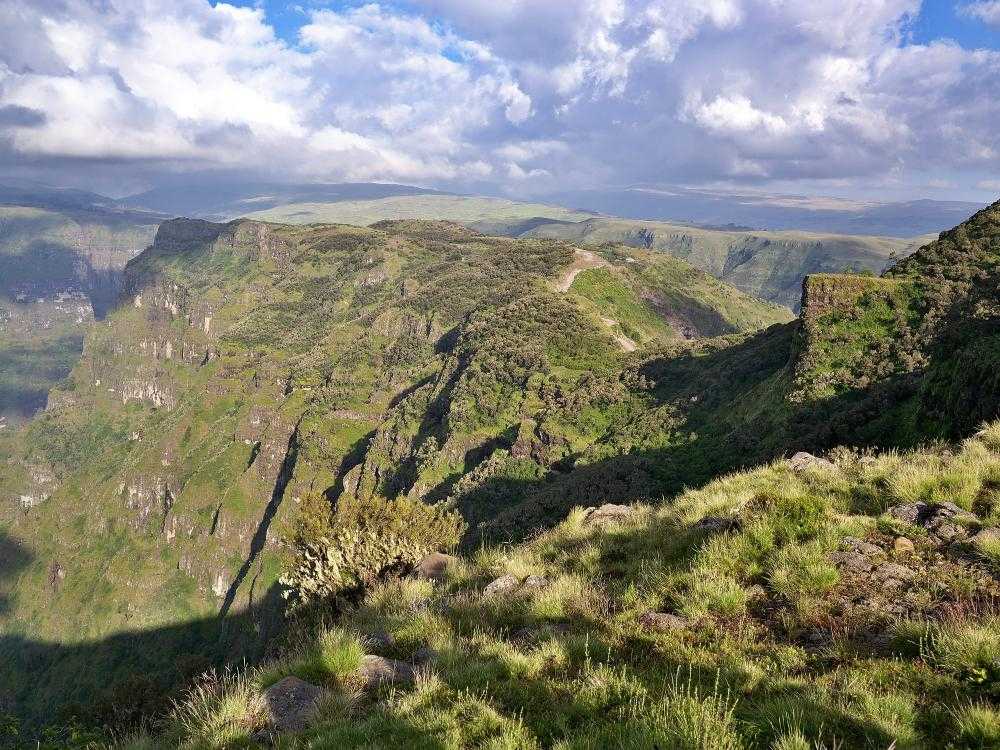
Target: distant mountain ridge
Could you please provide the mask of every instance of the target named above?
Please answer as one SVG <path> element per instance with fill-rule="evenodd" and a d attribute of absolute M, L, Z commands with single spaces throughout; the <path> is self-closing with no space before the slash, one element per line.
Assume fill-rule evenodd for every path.
<path fill-rule="evenodd" d="M 925 199 L 901 202 L 872 203 L 825 198 L 716 191 L 678 187 L 662 188 L 636 186 L 618 189 L 562 191 L 546 195 L 544 200 L 609 216 L 633 219 L 680 222 L 713 227 L 733 224 L 765 230 L 799 230 L 842 234 L 911 237 L 941 232 L 961 222 L 984 207 L 979 203 Z"/>

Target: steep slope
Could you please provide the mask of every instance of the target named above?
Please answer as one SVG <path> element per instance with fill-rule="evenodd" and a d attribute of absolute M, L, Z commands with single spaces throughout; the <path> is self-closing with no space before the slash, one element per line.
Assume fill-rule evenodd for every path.
<path fill-rule="evenodd" d="M 137 739 L 135 748 L 264 746 L 278 736 L 269 718 L 289 712 L 259 696 L 288 677 L 310 681 L 327 692 L 302 725 L 283 732 L 280 747 L 569 748 L 803 749 L 820 747 L 982 750 L 1000 743 L 1000 620 L 994 607 L 1000 592 L 1000 512 L 994 481 L 1000 466 L 1000 422 L 950 450 L 874 455 L 841 450 L 827 460 L 804 455 L 722 478 L 660 505 L 577 508 L 557 527 L 521 545 L 484 548 L 469 557 L 446 559 L 431 579 L 422 574 L 385 579 L 333 623 L 299 631 L 279 657 L 234 678 L 208 680 L 177 707 L 156 736 Z M 384 665 L 385 685 L 370 677 L 373 665 Z"/>
<path fill-rule="evenodd" d="M 612 242 L 667 252 L 751 295 L 778 303 L 797 311 L 799 307 L 802 279 L 807 275 L 817 273 L 840 273 L 846 270 L 881 273 L 893 259 L 907 255 L 929 238 L 906 240 L 878 237 L 812 234 L 801 232 L 728 231 L 665 223 L 606 218 L 592 218 L 580 222 L 543 224 L 530 229 L 522 236 L 557 239 L 594 245 Z"/>
<path fill-rule="evenodd" d="M 778 309 L 733 292 L 664 254 L 618 246 L 586 250 L 562 242 L 489 238 L 449 223 L 387 222 L 366 228 L 177 221 L 163 224 L 153 247 L 128 265 L 125 305 L 94 331 L 69 388 L 54 394 L 49 411 L 8 444 L 0 492 L 13 500 L 5 507 L 3 548 L 11 582 L 4 606 L 3 683 L 26 716 L 66 697 L 66 665 L 89 665 L 68 692 L 88 700 L 133 671 L 143 671 L 146 690 L 120 688 L 105 703 L 136 717 L 155 709 L 122 696 L 154 694 L 190 673 L 175 664 L 176 647 L 216 665 L 267 641 L 280 587 L 302 608 L 333 603 L 342 610 L 388 575 L 405 571 L 430 550 L 523 540 L 562 521 L 574 506 L 659 501 L 732 470 L 757 466 L 798 449 L 818 450 L 838 445 L 898 447 L 971 431 L 971 423 L 999 417 L 994 369 L 969 366 L 1000 331 L 996 277 L 999 203 L 927 246 L 884 278 L 826 274 L 806 279 L 802 320 L 788 324 Z M 814 556 L 841 532 L 839 516 L 856 503 L 861 516 L 884 510 L 870 496 L 882 480 L 862 481 L 844 501 L 838 480 L 820 508 L 781 472 L 754 489 L 728 484 L 720 508 L 774 514 L 776 524 L 831 520 L 831 538 L 795 537 L 809 548 L 780 552 L 766 529 L 741 541 L 766 545 L 738 563 L 756 565 L 736 582 L 748 586 L 786 554 L 784 586 L 797 567 L 825 572 Z M 937 484 L 914 478 L 911 499 L 942 501 L 948 491 L 978 513 L 976 525 L 995 518 L 989 469 L 975 488 L 960 473 L 996 441 L 988 435 L 959 468 L 946 468 Z M 122 637 L 55 645 L 50 639 L 91 637 L 127 627 L 140 628 L 132 651 Z M 696 332 L 728 335 L 687 341 L 678 317 Z M 743 598 L 727 584 L 721 602 Z"/>
<path fill-rule="evenodd" d="M 109 199 L 78 191 L 0 187 L 0 203 L 19 202 L 0 206 L 0 424 L 15 424 L 44 406 L 48 390 L 66 375 L 80 354 L 85 327 L 96 317 L 102 317 L 116 300 L 122 267 L 152 241 L 160 217 L 146 213 L 125 211 L 114 208 Z"/>
<path fill-rule="evenodd" d="M 259 641 L 274 605 L 275 582 L 296 536 L 329 525 L 331 510 L 367 517 L 385 501 L 445 500 L 475 523 L 491 519 L 522 495 L 482 497 L 483 483 L 533 481 L 556 462 L 600 439 L 609 426 L 599 411 L 580 424 L 547 433 L 545 413 L 587 392 L 596 375 L 606 380 L 626 362 L 625 337 L 635 346 L 660 346 L 694 336 L 744 332 L 789 318 L 785 310 L 747 297 L 667 256 L 609 249 L 565 291 L 559 290 L 579 253 L 560 242 L 493 238 L 441 222 L 387 222 L 368 228 L 179 220 L 162 223 L 152 246 L 126 266 L 122 305 L 89 332 L 84 353 L 65 386 L 52 391 L 46 412 L 0 444 L 0 527 L 21 566 L 11 578 L 2 616 L 5 654 L 34 654 L 33 673 L 51 675 L 52 688 L 30 691 L 22 673 L 4 681 L 31 715 L 57 695 L 63 659 L 78 659 L 83 642 L 117 631 L 174 627 L 161 649 L 87 673 L 70 690 L 82 698 L 121 672 L 142 671 L 168 682 L 175 673 L 170 639 L 187 639 L 184 649 L 214 660 L 229 652 L 234 632 L 244 633 L 240 649 Z M 208 625 L 179 626 L 221 614 L 241 618 L 225 639 L 204 635 Z"/>

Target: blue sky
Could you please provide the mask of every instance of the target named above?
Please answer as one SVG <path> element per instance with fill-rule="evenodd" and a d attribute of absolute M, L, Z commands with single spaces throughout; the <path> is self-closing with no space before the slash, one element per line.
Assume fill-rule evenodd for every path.
<path fill-rule="evenodd" d="M 959 8 L 967 3 L 959 3 L 952 0 L 924 0 L 919 15 L 912 27 L 912 38 L 915 43 L 925 44 L 940 39 L 953 39 L 967 49 L 979 48 L 1000 49 L 1000 30 L 991 27 L 966 14 L 959 12 Z"/>
<path fill-rule="evenodd" d="M 569 189 L 653 185 L 679 185 L 889 199 L 922 197 L 989 200 L 1000 190 L 1000 0 L 614 0 L 383 0 L 379 3 L 179 0 L 0 0 L 0 172 L 121 193 L 189 173 L 303 181 L 389 181 L 531 198 Z"/>

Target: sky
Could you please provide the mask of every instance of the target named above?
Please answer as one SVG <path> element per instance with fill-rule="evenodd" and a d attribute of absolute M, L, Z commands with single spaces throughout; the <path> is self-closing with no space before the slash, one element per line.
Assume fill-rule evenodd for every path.
<path fill-rule="evenodd" d="M 305 182 L 390 181 L 460 191 L 531 197 L 558 191 L 644 185 L 679 185 L 888 200 L 924 197 L 989 202 L 1000 193 L 1000 0 L 387 0 L 376 2 L 145 0 L 0 0 L 0 177 L 29 178 L 121 196 L 167 182 L 216 176 Z"/>

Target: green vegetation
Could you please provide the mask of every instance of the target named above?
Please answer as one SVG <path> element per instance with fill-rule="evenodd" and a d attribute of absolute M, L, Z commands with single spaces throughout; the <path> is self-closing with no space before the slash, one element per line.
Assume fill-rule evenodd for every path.
<path fill-rule="evenodd" d="M 298 634 L 287 654 L 250 673 L 218 683 L 209 701 L 201 685 L 179 704 L 164 733 L 137 746 L 221 747 L 242 741 L 266 724 L 258 700 L 262 688 L 287 675 L 308 676 L 329 691 L 308 731 L 284 738 L 282 747 L 482 747 L 639 748 L 938 747 L 945 736 L 954 748 L 995 747 L 1000 689 L 1000 625 L 990 605 L 1000 586 L 977 561 L 964 559 L 958 550 L 942 554 L 935 542 L 914 534 L 915 552 L 895 551 L 886 510 L 904 502 L 948 496 L 968 508 L 1000 474 L 1000 422 L 956 450 L 873 455 L 840 450 L 831 465 L 795 470 L 785 461 L 721 478 L 655 507 L 637 507 L 620 522 L 593 523 L 580 509 L 547 533 L 519 546 L 485 547 L 451 566 L 440 583 L 398 577 L 370 587 L 361 602 L 340 611 L 337 627 L 321 626 L 311 635 Z M 413 686 L 363 690 L 356 671 L 360 642 L 380 632 L 385 656 L 406 660 L 423 648 L 432 654 Z M 833 553 L 860 538 L 872 547 L 876 559 L 922 571 L 914 582 L 894 588 L 844 566 Z M 544 584 L 501 595 L 483 594 L 484 585 L 504 574 L 542 576 Z M 650 627 L 642 617 L 649 611 L 674 612 L 682 624 L 665 631 Z M 998 506 L 976 524 L 1000 523 Z M 952 495 L 956 476 L 964 478 L 962 495 Z"/>
<path fill-rule="evenodd" d="M 725 231 L 664 222 L 640 221 L 611 218 L 587 218 L 582 220 L 554 222 L 529 227 L 522 236 L 558 239 L 594 246 L 615 243 L 664 252 L 710 274 L 747 294 L 774 302 L 798 311 L 801 297 L 801 283 L 804 276 L 819 273 L 842 273 L 845 269 L 881 273 L 895 258 L 907 255 L 934 237 L 917 238 L 910 240 L 876 237 L 819 234 L 788 231 Z"/>
<path fill-rule="evenodd" d="M 89 334 L 83 357 L 43 418 L 4 440 L 0 493 L 16 499 L 0 515 L 5 572 L 1 682 L 28 725 L 69 698 L 86 724 L 142 728 L 188 691 L 168 719 L 137 745 L 236 746 L 262 727 L 261 689 L 286 675 L 306 675 L 329 690 L 320 722 L 287 744 L 322 746 L 702 747 L 923 746 L 946 735 L 960 748 L 986 743 L 995 729 L 997 572 L 992 528 L 999 524 L 1000 426 L 955 444 L 1000 415 L 996 381 L 998 205 L 883 277 L 822 274 L 806 282 L 802 321 L 654 251 L 612 244 L 585 251 L 560 241 L 488 237 L 448 222 L 389 221 L 366 228 L 173 221 L 126 271 L 124 304 Z M 370 690 L 356 669 L 358 646 L 421 666 L 414 686 Z M 461 554 L 437 585 L 406 574 L 427 551 Z M 615 524 L 573 508 L 626 503 Z M 831 464 L 791 452 L 834 449 Z M 295 604 L 292 623 L 282 621 L 282 592 Z M 198 683 L 178 650 L 198 659 Z M 503 574 L 500 593 L 485 595 L 486 585 Z M 252 666 L 226 672 L 241 657 Z"/>

